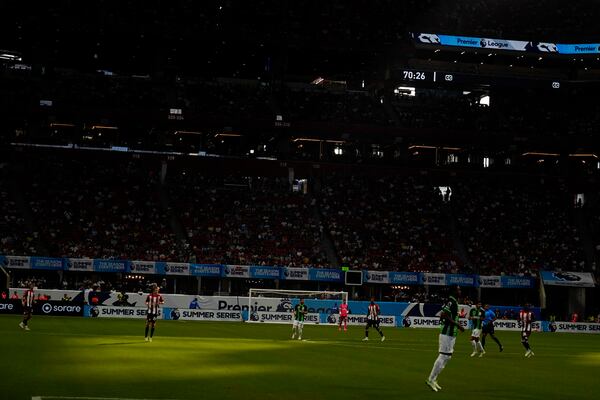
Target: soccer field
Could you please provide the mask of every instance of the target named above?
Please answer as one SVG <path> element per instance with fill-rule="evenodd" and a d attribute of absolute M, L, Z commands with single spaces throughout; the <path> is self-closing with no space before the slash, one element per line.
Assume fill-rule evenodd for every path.
<path fill-rule="evenodd" d="M 90 319 L 33 316 L 30 333 L 20 330 L 18 316 L 0 316 L 0 327 L 2 365 L 0 399 L 81 399 L 85 398 L 136 399 L 349 399 L 428 398 L 539 399 L 569 398 L 588 399 L 597 398 L 596 380 L 600 373 L 600 335 L 534 334 L 530 340 L 536 356 L 526 360 L 517 332 L 497 332 L 505 348 L 500 354 L 494 342 L 489 341 L 485 358 L 470 358 L 471 347 L 466 333 L 459 336 L 454 356 L 438 380 L 443 390 L 435 394 L 424 383 L 437 354 L 437 329 L 383 329 L 387 340 L 380 343 L 378 333 L 370 331 L 370 342 L 362 342 L 363 327 L 350 327 L 346 334 L 331 326 L 305 326 L 304 341 L 290 340 L 291 328 L 285 325 L 159 321 L 153 343 L 143 342 L 144 320 Z"/>

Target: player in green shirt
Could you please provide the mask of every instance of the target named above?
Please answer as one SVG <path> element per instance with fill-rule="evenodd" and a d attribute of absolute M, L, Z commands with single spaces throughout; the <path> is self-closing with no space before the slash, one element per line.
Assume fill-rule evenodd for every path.
<path fill-rule="evenodd" d="M 472 306 L 472 307 L 469 313 L 469 319 L 471 323 L 471 340 L 473 351 L 470 357 L 473 357 L 479 353 L 479 357 L 482 357 L 485 352 L 481 343 L 480 340 L 482 325 L 485 313 L 482 307 L 482 303 L 479 301 L 476 305 Z"/>
<path fill-rule="evenodd" d="M 442 307 L 441 314 L 441 330 L 439 336 L 439 354 L 434 364 L 426 383 L 433 391 L 437 391 L 441 390 L 441 386 L 437 382 L 437 378 L 452 356 L 458 331 L 464 332 L 464 328 L 460 325 L 458 311 L 458 299 L 461 294 L 460 287 L 455 287 L 455 296 L 450 295 L 447 303 Z"/>
<path fill-rule="evenodd" d="M 300 303 L 295 306 L 293 310 L 293 330 L 292 339 L 295 339 L 297 334 L 298 341 L 302 339 L 302 334 L 303 326 L 305 319 L 305 317 L 308 311 L 307 307 L 304 303 L 304 299 L 300 299 Z"/>

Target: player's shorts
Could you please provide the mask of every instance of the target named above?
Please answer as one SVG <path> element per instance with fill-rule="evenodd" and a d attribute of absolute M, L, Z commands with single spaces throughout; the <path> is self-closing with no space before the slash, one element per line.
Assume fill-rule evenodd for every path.
<path fill-rule="evenodd" d="M 489 323 L 485 325 L 483 325 L 483 327 L 482 332 L 485 334 L 494 334 L 495 332 L 494 325 L 493 323 Z"/>
<path fill-rule="evenodd" d="M 32 307 L 30 307 L 24 306 L 23 309 L 23 313 L 24 315 L 28 315 L 32 314 Z"/>
<path fill-rule="evenodd" d="M 481 336 L 481 330 L 479 329 L 472 329 L 471 333 L 471 337 L 478 338 Z"/>
<path fill-rule="evenodd" d="M 348 315 L 340 315 L 339 317 L 339 321 L 340 323 L 346 321 L 348 317 L 346 316 Z"/>
<path fill-rule="evenodd" d="M 448 355 L 452 355 L 453 354 L 456 337 L 454 336 L 450 336 L 442 334 L 439 334 L 439 353 Z"/>
<path fill-rule="evenodd" d="M 156 322 L 158 318 L 158 315 L 153 313 L 148 313 L 147 316 L 147 321 L 150 322 Z"/>
<path fill-rule="evenodd" d="M 302 328 L 304 323 L 304 321 L 302 321 L 294 320 L 293 323 L 293 327 L 297 327 Z"/>
<path fill-rule="evenodd" d="M 380 321 L 378 320 L 373 320 L 367 319 L 367 323 L 366 327 L 368 328 L 371 327 L 378 328 L 380 324 Z"/>
<path fill-rule="evenodd" d="M 531 331 L 521 331 L 521 336 L 523 340 L 527 340 L 531 334 Z"/>

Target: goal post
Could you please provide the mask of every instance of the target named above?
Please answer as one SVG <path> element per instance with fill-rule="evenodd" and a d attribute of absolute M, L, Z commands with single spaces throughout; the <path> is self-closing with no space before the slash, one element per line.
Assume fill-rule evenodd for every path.
<path fill-rule="evenodd" d="M 300 299 L 304 299 L 309 310 L 309 314 L 307 318 L 307 323 L 312 323 L 319 324 L 321 321 L 320 314 L 325 314 L 326 310 L 330 310 L 335 306 L 339 307 L 342 301 L 348 301 L 348 293 L 343 291 L 314 291 L 292 290 L 264 289 L 258 289 L 252 288 L 249 290 L 248 303 L 248 310 L 246 322 L 292 323 L 292 312 L 295 305 L 299 303 Z"/>

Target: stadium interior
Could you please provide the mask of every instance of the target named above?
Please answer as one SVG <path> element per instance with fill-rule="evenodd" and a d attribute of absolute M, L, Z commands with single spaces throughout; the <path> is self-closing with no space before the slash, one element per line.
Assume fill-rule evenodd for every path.
<path fill-rule="evenodd" d="M 600 331 L 600 152 L 600 40 L 598 0 L 586 0 L 568 4 L 547 0 L 532 2 L 472 0 L 466 2 L 373 0 L 369 2 L 264 0 L 246 1 L 221 0 L 158 2 L 99 0 L 88 2 L 68 0 L 39 6 L 27 1 L 1 3 L 0 46 L 0 235 L 0 311 L 20 310 L 24 289 L 34 285 L 39 301 L 63 300 L 80 308 L 78 316 L 98 316 L 96 309 L 116 298 L 129 308 L 127 300 L 158 286 L 161 294 L 186 304 L 167 299 L 168 319 L 180 319 L 192 298 L 247 298 L 250 288 L 347 292 L 357 311 L 372 298 L 396 311 L 392 303 L 421 304 L 421 314 L 397 313 L 392 324 L 402 332 L 421 317 L 439 319 L 440 308 L 426 307 L 445 303 L 452 281 L 463 285 L 463 304 L 489 303 L 496 307 L 499 320 L 513 321 L 524 306 L 533 306 L 542 331 L 555 330 L 554 321 L 574 322 L 564 329 Z M 0 384 L 0 398 L 86 398 L 46 383 L 44 389 L 58 397 L 43 396 Z M 97 398 L 151 397 L 152 393 L 98 388 Z M 600 367 L 598 345 L 590 344 L 595 355 L 582 379 Z M 245 398 L 271 398 L 261 391 L 251 395 L 255 382 L 243 383 Z M 214 398 L 240 398 L 243 392 L 232 389 L 221 397 L 213 386 Z M 326 304 L 327 313 L 312 310 L 326 324 L 333 305 Z M 196 335 L 180 325 L 168 335 Z M 174 392 L 178 398 L 199 398 L 191 391 Z M 360 271 L 359 283 L 348 282 L 351 271 Z M 251 321 L 252 306 L 236 318 Z M 323 383 L 319 398 L 335 390 Z M 224 337 L 239 338 L 242 334 L 226 331 Z M 503 395 L 521 390 L 518 382 Z M 577 54 L 564 48 L 588 48 Z M 245 311 L 232 303 L 227 310 Z"/>

